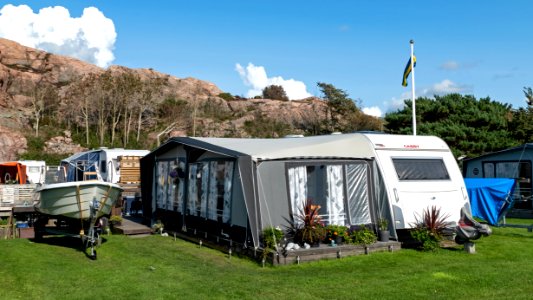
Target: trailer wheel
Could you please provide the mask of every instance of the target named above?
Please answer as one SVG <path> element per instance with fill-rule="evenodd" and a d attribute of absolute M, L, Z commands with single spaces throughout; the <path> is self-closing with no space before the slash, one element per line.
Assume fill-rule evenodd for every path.
<path fill-rule="evenodd" d="M 97 253 L 95 248 L 93 246 L 91 249 L 91 253 L 90 257 L 92 260 L 96 260 L 97 258 Z"/>

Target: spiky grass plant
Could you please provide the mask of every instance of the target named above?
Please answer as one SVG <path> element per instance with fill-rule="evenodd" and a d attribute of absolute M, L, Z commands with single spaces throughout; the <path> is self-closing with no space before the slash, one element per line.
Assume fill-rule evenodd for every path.
<path fill-rule="evenodd" d="M 442 241 L 442 233 L 451 226 L 451 222 L 447 221 L 449 214 L 441 215 L 441 209 L 434 206 L 426 208 L 423 212 L 421 217 L 415 213 L 415 221 L 414 228 L 411 232 L 411 236 L 417 241 L 421 243 L 420 248 L 425 251 L 434 251 L 440 248 L 440 241 Z"/>

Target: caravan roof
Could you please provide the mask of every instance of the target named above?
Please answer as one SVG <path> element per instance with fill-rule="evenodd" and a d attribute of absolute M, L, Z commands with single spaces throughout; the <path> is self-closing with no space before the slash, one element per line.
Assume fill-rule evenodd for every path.
<path fill-rule="evenodd" d="M 376 150 L 410 150 L 408 151 L 417 150 L 436 150 L 449 151 L 449 148 L 445 142 L 441 139 L 435 136 L 411 136 L 399 135 L 377 134 L 364 134 L 373 145 Z"/>
<path fill-rule="evenodd" d="M 294 158 L 370 158 L 374 156 L 374 149 L 362 134 L 343 134 L 341 135 L 328 135 L 297 138 L 267 139 L 214 138 L 197 138 L 179 137 L 170 139 L 167 143 L 177 142 L 193 146 L 225 155 L 232 156 L 239 156 L 246 155 L 251 157 L 254 161 Z M 161 147 L 165 147 L 164 143 Z"/>

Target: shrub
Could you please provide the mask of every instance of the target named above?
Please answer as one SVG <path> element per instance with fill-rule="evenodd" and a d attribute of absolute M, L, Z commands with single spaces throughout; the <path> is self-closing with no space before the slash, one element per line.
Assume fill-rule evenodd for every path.
<path fill-rule="evenodd" d="M 265 87 L 262 92 L 262 94 L 263 98 L 267 99 L 278 100 L 288 101 L 289 99 L 287 96 L 285 91 L 282 86 L 278 85 L 272 85 Z"/>
<path fill-rule="evenodd" d="M 451 222 L 445 221 L 450 215 L 441 215 L 440 209 L 434 206 L 430 208 L 426 208 L 423 213 L 420 219 L 418 215 L 415 215 L 415 220 L 414 229 L 410 233 L 413 239 L 420 243 L 419 249 L 426 251 L 436 251 L 439 247 L 440 241 L 442 241 L 442 234 L 447 228 L 451 226 Z"/>
<path fill-rule="evenodd" d="M 424 227 L 420 227 L 413 229 L 410 233 L 415 240 L 421 244 L 417 247 L 421 250 L 426 251 L 435 251 L 440 248 L 440 244 L 441 238 L 431 233 L 431 231 Z"/>
<path fill-rule="evenodd" d="M 263 230 L 262 234 L 263 242 L 265 250 L 270 249 L 277 249 L 277 245 L 281 242 L 284 236 L 284 235 L 283 231 L 279 228 L 272 227 L 268 227 Z"/>
<path fill-rule="evenodd" d="M 347 243 L 363 245 L 367 245 L 375 243 L 377 240 L 377 238 L 374 232 L 367 227 L 363 225 L 362 225 L 352 230 L 351 229 L 349 233 L 345 238 L 345 242 Z"/>
<path fill-rule="evenodd" d="M 221 93 L 217 96 L 227 101 L 235 100 L 234 96 L 233 96 L 229 93 L 228 93 L 224 92 L 226 93 Z"/>

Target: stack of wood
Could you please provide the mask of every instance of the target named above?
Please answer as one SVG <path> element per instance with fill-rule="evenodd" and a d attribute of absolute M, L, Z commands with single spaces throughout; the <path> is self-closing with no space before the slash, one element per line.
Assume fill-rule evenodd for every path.
<path fill-rule="evenodd" d="M 123 194 L 122 192 L 123 197 L 130 196 L 140 196 L 140 185 L 141 181 L 140 172 L 140 156 L 118 156 L 118 160 L 120 168 L 120 175 L 119 184 L 124 190 Z"/>

